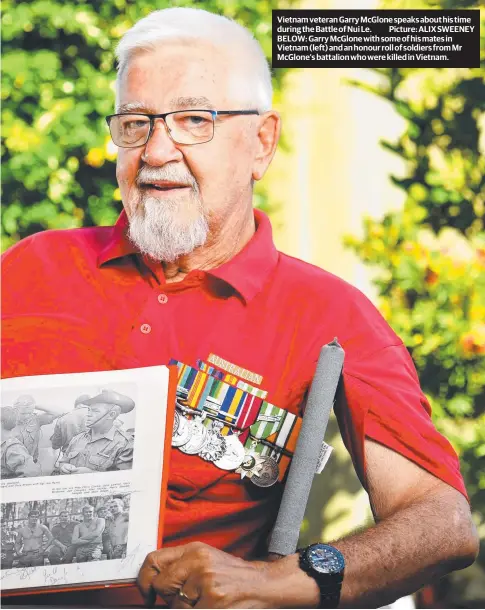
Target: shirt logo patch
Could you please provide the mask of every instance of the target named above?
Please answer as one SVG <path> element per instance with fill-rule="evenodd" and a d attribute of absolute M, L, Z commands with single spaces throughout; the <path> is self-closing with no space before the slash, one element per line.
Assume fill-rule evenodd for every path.
<path fill-rule="evenodd" d="M 227 361 L 214 354 L 209 354 L 208 360 L 210 363 L 231 374 L 239 377 L 257 385 L 261 385 L 263 380 L 262 376 L 247 370 Z"/>

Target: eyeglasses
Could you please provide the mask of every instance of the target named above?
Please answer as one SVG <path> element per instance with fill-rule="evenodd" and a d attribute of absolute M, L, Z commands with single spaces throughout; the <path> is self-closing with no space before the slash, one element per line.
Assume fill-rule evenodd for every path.
<path fill-rule="evenodd" d="M 214 136 L 214 125 L 216 117 L 220 115 L 259 115 L 259 111 L 253 110 L 218 111 L 214 110 L 184 110 L 160 114 L 123 113 L 107 116 L 106 120 L 110 130 L 111 137 L 115 145 L 124 148 L 133 148 L 143 146 L 147 143 L 153 132 L 156 119 L 161 118 L 164 122 L 170 137 L 176 144 L 191 145 L 206 143 L 212 140 Z"/>

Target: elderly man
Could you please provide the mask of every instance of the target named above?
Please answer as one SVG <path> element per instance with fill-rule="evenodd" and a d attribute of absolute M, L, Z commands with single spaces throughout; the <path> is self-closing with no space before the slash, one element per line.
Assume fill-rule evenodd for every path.
<path fill-rule="evenodd" d="M 84 400 L 84 404 L 88 406 L 88 412 L 86 420 L 87 430 L 73 437 L 61 459 L 59 469 L 61 474 L 71 474 L 90 473 L 111 470 L 125 470 L 132 467 L 133 449 L 133 438 L 113 423 L 121 413 L 128 413 L 136 406 L 132 399 L 116 392 L 104 390 L 100 394 L 90 399 Z"/>
<path fill-rule="evenodd" d="M 116 113 L 108 118 L 112 139 L 119 148 L 117 174 L 124 210 L 115 226 L 38 234 L 17 244 L 5 257 L 6 312 L 45 318 L 53 313 L 78 317 L 79 302 L 83 302 L 82 337 L 107 356 L 113 369 L 169 363 L 170 359 L 227 380 L 229 397 L 244 388 L 250 404 L 264 400 L 285 418 L 300 413 L 321 347 L 337 336 L 346 353 L 342 389 L 336 408 L 342 436 L 369 496 L 377 525 L 330 544 L 311 548 L 274 562 L 250 561 L 265 554 L 264 544 L 276 516 L 282 483 L 256 490 L 251 478 L 216 466 L 217 451 L 206 459 L 174 448 L 172 452 L 163 549 L 149 555 L 139 575 L 139 586 L 146 597 L 157 593 L 179 607 L 311 607 L 315 606 L 376 607 L 419 588 L 422 584 L 474 561 L 477 540 L 455 452 L 431 424 L 430 411 L 406 348 L 367 299 L 359 291 L 325 271 L 276 251 L 268 218 L 252 206 L 254 182 L 262 178 L 273 159 L 280 131 L 280 117 L 271 108 L 271 77 L 262 50 L 248 32 L 228 19 L 199 10 L 176 8 L 152 13 L 126 33 L 119 44 Z M 254 422 L 257 412 L 245 412 L 243 428 Z M 80 333 L 73 327 L 70 339 L 80 341 Z M 65 370 L 65 361 L 55 370 Z"/>
<path fill-rule="evenodd" d="M 1 479 L 9 478 L 41 476 L 42 472 L 39 464 L 35 463 L 31 455 L 25 446 L 15 435 L 17 419 L 17 413 L 12 407 L 6 406 L 1 408 L 0 414 L 1 420 Z"/>
<path fill-rule="evenodd" d="M 44 565 L 44 554 L 46 550 L 50 545 L 53 539 L 52 535 L 48 528 L 39 522 L 40 514 L 39 510 L 30 510 L 28 516 L 28 524 L 19 529 L 15 544 L 16 552 L 19 558 L 19 567 L 34 567 Z"/>
<path fill-rule="evenodd" d="M 75 554 L 76 562 L 86 562 L 100 560 L 102 553 L 102 536 L 105 526 L 105 519 L 94 515 L 94 506 L 87 505 L 82 508 L 83 521 L 75 525 L 72 537 L 72 544 L 75 549 Z"/>

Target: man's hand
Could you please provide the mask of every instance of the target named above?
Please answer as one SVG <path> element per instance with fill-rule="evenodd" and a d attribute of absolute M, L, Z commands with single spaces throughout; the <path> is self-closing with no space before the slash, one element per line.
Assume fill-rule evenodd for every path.
<path fill-rule="evenodd" d="M 69 463 L 62 463 L 59 468 L 61 474 L 72 474 L 77 472 L 79 470 L 75 466 Z"/>
<path fill-rule="evenodd" d="M 189 544 L 159 550 L 149 554 L 145 560 L 138 577 L 138 585 L 143 595 L 152 602 L 157 593 L 174 608 L 266 608 L 299 607 L 311 607 L 318 604 L 319 599 L 318 590 L 314 581 L 298 568 L 298 563 L 295 555 L 270 563 L 260 561 L 248 562 L 216 549 L 203 543 L 195 542 Z M 191 602 L 186 601 L 177 594 L 180 590 Z M 289 604 L 289 597 L 294 598 L 296 592 L 297 598 Z"/>

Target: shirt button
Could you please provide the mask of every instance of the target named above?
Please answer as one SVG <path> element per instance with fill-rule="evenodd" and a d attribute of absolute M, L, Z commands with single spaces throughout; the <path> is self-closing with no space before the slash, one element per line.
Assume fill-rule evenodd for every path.
<path fill-rule="evenodd" d="M 168 300 L 168 299 L 167 295 L 162 293 L 158 295 L 158 302 L 161 304 L 166 304 Z"/>
<path fill-rule="evenodd" d="M 145 334 L 149 334 L 151 331 L 151 326 L 148 324 L 142 324 L 140 328 L 141 332 Z"/>

